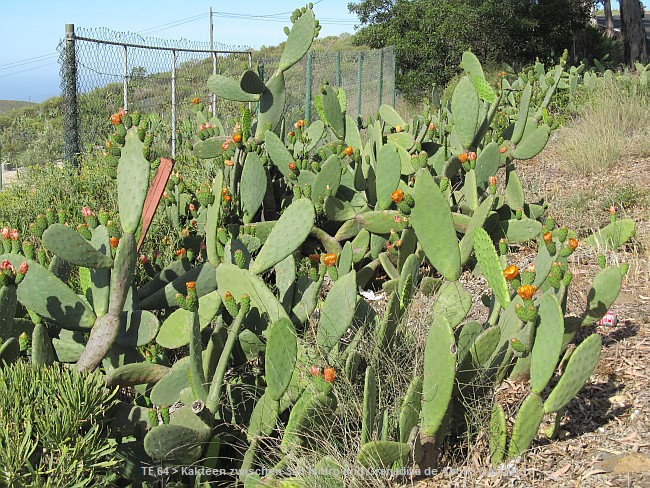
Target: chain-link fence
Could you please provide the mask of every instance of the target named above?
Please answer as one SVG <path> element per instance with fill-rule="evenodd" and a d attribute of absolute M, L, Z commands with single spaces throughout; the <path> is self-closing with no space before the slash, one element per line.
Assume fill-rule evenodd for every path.
<path fill-rule="evenodd" d="M 136 111 L 158 115 L 159 127 L 167 130 L 173 158 L 176 150 L 176 131 L 179 121 L 190 116 L 193 97 L 208 103 L 226 127 L 232 126 L 240 111 L 239 104 L 215 97 L 208 92 L 206 81 L 212 73 L 238 78 L 247 68 L 256 69 L 266 81 L 276 69 L 279 58 L 256 58 L 253 66 L 253 52 L 236 47 L 184 40 L 174 41 L 141 37 L 137 34 L 117 32 L 106 29 L 75 29 L 73 25 L 66 25 L 66 38 L 60 43 L 61 83 L 64 102 L 65 157 L 72 162 L 76 155 L 106 139 L 109 131 L 106 120 L 121 107 L 131 112 Z M 395 60 L 392 47 L 379 50 L 334 52 L 322 51 L 311 52 L 285 74 L 287 87 L 286 117 L 290 120 L 305 118 L 314 119 L 313 97 L 318 94 L 324 80 L 343 88 L 347 95 L 347 113 L 353 117 L 373 115 L 382 103 L 395 104 Z"/>

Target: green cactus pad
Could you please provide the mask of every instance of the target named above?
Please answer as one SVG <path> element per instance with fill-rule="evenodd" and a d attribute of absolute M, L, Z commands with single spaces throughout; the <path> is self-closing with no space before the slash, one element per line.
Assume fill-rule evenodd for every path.
<path fill-rule="evenodd" d="M 12 336 L 14 336 L 14 320 L 17 303 L 17 290 L 15 285 L 6 285 L 1 287 L 0 292 L 0 339 L 7 339 Z"/>
<path fill-rule="evenodd" d="M 83 335 L 80 331 L 73 331 L 62 329 L 59 333 L 59 338 L 53 338 L 52 342 L 58 362 L 75 363 L 77 362 L 85 347 L 85 341 Z"/>
<path fill-rule="evenodd" d="M 533 131 L 525 136 L 516 147 L 513 153 L 513 157 L 516 159 L 523 160 L 531 159 L 539 154 L 543 150 L 547 143 L 550 136 L 550 127 L 544 124 L 539 126 Z"/>
<path fill-rule="evenodd" d="M 320 320 L 317 332 L 317 344 L 323 353 L 326 354 L 338 343 L 340 339 L 350 326 L 353 320 L 355 314 L 357 298 L 356 272 L 350 272 L 336 281 L 328 294 L 322 307 Z"/>
<path fill-rule="evenodd" d="M 273 163 L 280 171 L 284 177 L 289 178 L 291 171 L 289 168 L 290 163 L 295 161 L 293 157 L 280 138 L 274 133 L 270 131 L 267 131 L 264 137 L 265 143 L 265 147 Z"/>
<path fill-rule="evenodd" d="M 467 76 L 464 76 L 457 85 L 452 96 L 451 106 L 456 132 L 463 148 L 468 149 L 474 138 L 478 125 L 478 121 L 481 102 L 473 84 Z"/>
<path fill-rule="evenodd" d="M 279 401 L 275 400 L 266 391 L 257 401 L 251 415 L 247 433 L 247 437 L 250 443 L 256 437 L 260 435 L 269 436 L 277 424 L 278 417 Z"/>
<path fill-rule="evenodd" d="M 62 327 L 72 327 L 88 329 L 92 327 L 95 321 L 96 317 L 92 309 L 85 300 L 80 299 L 73 290 L 40 264 L 17 254 L 5 254 L 0 256 L 0 260 L 9 260 L 17 270 L 22 262 L 27 262 L 29 269 L 23 280 L 17 287 L 17 297 L 19 302 L 32 311 L 45 318 L 55 321 Z"/>
<path fill-rule="evenodd" d="M 421 423 L 422 433 L 428 437 L 433 437 L 438 431 L 445 417 L 453 391 L 456 371 L 456 355 L 457 349 L 453 331 L 445 317 L 435 314 L 427 338 L 425 350 L 422 395 Z"/>
<path fill-rule="evenodd" d="M 111 270 L 98 268 L 96 269 L 90 269 L 91 283 L 92 304 L 95 312 L 98 317 L 105 315 L 108 311 L 110 300 L 110 286 Z M 104 254 L 110 258 L 111 252 L 109 231 L 105 226 L 100 225 L 93 230 L 91 241 L 91 245 L 100 253 Z"/>
<path fill-rule="evenodd" d="M 472 81 L 475 89 L 480 99 L 491 104 L 497 101 L 497 96 L 494 90 L 484 76 L 477 75 L 469 77 L 473 80 Z"/>
<path fill-rule="evenodd" d="M 215 75 L 210 76 L 207 81 L 208 89 L 217 96 L 229 100 L 243 102 L 256 102 L 260 100 L 260 94 L 255 92 L 251 93 L 243 90 L 242 84 L 248 88 L 253 89 L 254 85 L 248 82 L 252 81 L 247 76 L 245 80 L 243 75 L 241 80 L 239 82 L 223 75 Z"/>
<path fill-rule="evenodd" d="M 525 197 L 522 183 L 513 165 L 509 164 L 506 168 L 506 202 L 512 210 L 523 209 L 525 204 Z"/>
<path fill-rule="evenodd" d="M 113 387 L 117 386 L 124 387 L 132 386 L 140 384 L 152 384 L 156 383 L 165 376 L 170 373 L 171 368 L 161 365 L 152 363 L 142 362 L 140 363 L 133 363 L 122 366 L 115 369 L 107 376 L 105 380 L 108 387 Z"/>
<path fill-rule="evenodd" d="M 215 269 L 209 262 L 198 265 L 151 295 L 141 300 L 140 307 L 144 310 L 150 310 L 162 308 L 177 307 L 176 296 L 177 293 L 186 294 L 186 282 L 196 282 L 196 291 L 199 298 L 207 294 L 216 289 Z"/>
<path fill-rule="evenodd" d="M 462 57 L 461 61 L 460 66 L 463 69 L 470 79 L 472 79 L 476 76 L 484 77 L 484 73 L 480 62 L 476 55 L 470 51 L 464 51 Z"/>
<path fill-rule="evenodd" d="M 415 204 L 411 216 L 411 222 L 426 256 L 433 266 L 449 281 L 456 281 L 461 275 L 460 252 L 451 210 L 445 197 L 438 187 L 430 173 L 425 169 L 417 171 L 415 187 Z"/>
<path fill-rule="evenodd" d="M 5 364 L 10 364 L 16 362 L 19 358 L 21 353 L 20 348 L 19 340 L 15 337 L 11 337 L 0 344 L 0 365 Z"/>
<path fill-rule="evenodd" d="M 369 443 L 374 427 L 377 405 L 377 381 L 372 366 L 368 365 L 366 369 L 362 413 L 362 419 L 361 436 L 360 441 L 362 446 L 368 442 Z"/>
<path fill-rule="evenodd" d="M 146 283 L 138 289 L 138 296 L 141 301 L 155 293 L 157 291 L 162 289 L 167 285 L 186 273 L 191 269 L 189 259 L 173 261 L 159 272 L 152 280 Z"/>
<path fill-rule="evenodd" d="M 380 209 L 387 210 L 393 204 L 391 195 L 398 187 L 400 181 L 401 171 L 401 160 L 397 149 L 394 145 L 389 143 L 382 146 L 377 155 L 376 168 L 376 183 L 377 199 Z"/>
<path fill-rule="evenodd" d="M 180 425 L 166 424 L 162 424 L 151 429 L 144 438 L 144 447 L 146 452 L 154 461 L 159 462 L 163 461 L 183 465 L 187 465 L 195 463 L 201 456 L 204 446 L 210 438 L 210 430 L 199 431 Z"/>
<path fill-rule="evenodd" d="M 602 340 L 599 334 L 592 334 L 583 341 L 573 352 L 570 357 L 563 374 L 544 404 L 544 411 L 547 413 L 555 412 L 567 405 L 584 385 L 593 372 L 600 356 L 602 345 Z"/>
<path fill-rule="evenodd" d="M 295 329 L 291 321 L 287 319 L 281 319 L 270 326 L 268 330 L 265 360 L 265 375 L 267 383 L 266 394 L 278 402 L 288 386 L 292 376 L 296 362 L 297 356 L 297 341 Z"/>
<path fill-rule="evenodd" d="M 293 307 L 291 311 L 292 317 L 296 319 L 298 323 L 305 323 L 309 318 L 316 308 L 318 304 L 318 297 L 323 281 L 323 277 L 316 281 L 312 281 L 307 277 L 299 277 L 294 290 Z"/>
<path fill-rule="evenodd" d="M 475 253 L 482 272 L 488 282 L 495 296 L 503 308 L 507 308 L 510 302 L 510 296 L 507 282 L 503 274 L 502 266 L 491 238 L 483 228 L 476 228 L 473 236 Z"/>
<path fill-rule="evenodd" d="M 478 195 L 482 195 L 484 191 L 488 188 L 489 177 L 496 175 L 500 164 L 500 146 L 494 142 L 491 142 L 483 148 L 478 155 L 475 168 L 477 191 Z"/>
<path fill-rule="evenodd" d="M 623 278 L 619 267 L 612 266 L 598 272 L 593 281 L 590 289 L 587 295 L 587 300 L 586 309 L 582 317 L 582 325 L 590 325 L 595 323 L 603 317 L 613 304 L 620 292 Z M 20 298 L 20 285 L 19 287 L 19 300 Z"/>
<path fill-rule="evenodd" d="M 532 92 L 532 86 L 528 82 L 523 91 L 520 103 L 517 121 L 515 123 L 512 135 L 511 140 L 515 145 L 519 143 L 523 137 L 527 122 Z"/>
<path fill-rule="evenodd" d="M 503 408 L 500 403 L 495 403 L 493 407 L 490 422 L 489 447 L 490 445 L 490 461 L 493 466 L 498 466 L 503 460 L 506 450 L 507 433 L 505 413 Z"/>
<path fill-rule="evenodd" d="M 450 282 L 446 281 L 440 288 L 432 307 L 432 315 L 435 317 L 444 317 L 451 328 L 455 328 L 464 320 L 472 305 L 472 299 L 471 294 L 466 291 L 460 282 Z"/>
<path fill-rule="evenodd" d="M 400 232 L 406 228 L 407 222 L 401 217 L 399 212 L 388 210 L 382 211 L 374 211 L 357 214 L 355 217 L 356 222 L 360 224 L 363 228 L 374 235 L 379 234 L 389 234 L 391 230 L 398 232 Z M 337 235 L 337 240 L 340 235 L 340 229 Z M 349 224 L 352 226 L 355 224 Z"/>
<path fill-rule="evenodd" d="M 313 422 L 327 414 L 331 415 L 337 404 L 336 398 L 330 395 L 323 393 L 315 394 L 306 389 L 295 404 L 291 411 L 281 443 L 280 449 L 283 453 L 287 453 L 302 445 L 302 434 L 310 425 Z"/>
<path fill-rule="evenodd" d="M 193 317 L 191 311 L 180 308 L 170 314 L 164 321 L 155 337 L 158 344 L 168 349 L 174 349 L 182 347 L 188 344 L 193 322 Z M 199 316 L 201 330 L 208 326 L 216 314 L 221 305 L 221 298 L 215 290 L 199 298 L 199 308 L 198 312 Z"/>
<path fill-rule="evenodd" d="M 258 155 L 252 151 L 247 154 L 241 177 L 240 184 L 240 197 L 242 208 L 244 212 L 243 219 L 244 223 L 250 223 L 260 208 L 267 188 L 267 179 L 266 172 Z"/>
<path fill-rule="evenodd" d="M 266 88 L 266 86 L 261 78 L 252 70 L 246 70 L 240 78 L 240 88 L 245 92 L 251 94 L 255 94 L 260 95 Z"/>
<path fill-rule="evenodd" d="M 401 464 L 405 463 L 411 451 L 411 449 L 408 444 L 392 441 L 373 441 L 366 444 L 362 445 L 356 460 L 358 464 L 366 468 L 392 468 L 396 462 Z"/>
<path fill-rule="evenodd" d="M 520 455 L 525 451 L 529 449 L 538 431 L 544 415 L 544 405 L 540 396 L 535 393 L 530 393 L 523 402 L 520 408 L 515 421 L 508 451 L 508 458 L 514 458 Z"/>
<path fill-rule="evenodd" d="M 312 43 L 315 33 L 315 17 L 313 11 L 309 9 L 294 22 L 284 48 L 278 67 L 278 71 L 285 71 L 299 61 L 308 51 Z"/>
<path fill-rule="evenodd" d="M 327 85 L 323 88 L 325 89 L 325 94 L 321 95 L 322 99 L 322 107 L 325 120 L 335 134 L 337 138 L 342 139 L 344 138 L 345 130 L 345 117 L 341 108 L 337 94 L 331 86 Z"/>
<path fill-rule="evenodd" d="M 423 385 L 421 377 L 415 377 L 410 384 L 401 405 L 399 420 L 399 440 L 403 443 L 407 443 L 409 439 L 412 428 L 419 424 L 422 396 L 422 389 Z"/>
<path fill-rule="evenodd" d="M 221 201 L 216 198 L 214 202 L 208 206 L 206 217 L 205 231 L 206 251 L 209 263 L 216 268 L 221 261 L 217 251 L 217 230 L 220 222 L 221 206 Z M 223 171 L 218 171 L 213 180 L 212 185 L 212 194 L 216 196 L 221 194 L 220 193 L 224 183 Z M 175 273 L 179 276 L 184 273 L 180 272 Z M 172 277 L 168 282 L 176 279 Z"/>
<path fill-rule="evenodd" d="M 189 361 L 189 356 L 188 358 L 174 364 L 170 372 L 158 380 L 151 392 L 150 397 L 152 404 L 159 406 L 169 406 L 174 404 L 179 400 L 181 391 L 190 386 Z"/>
<path fill-rule="evenodd" d="M 472 356 L 472 360 L 475 367 L 484 369 L 489 366 L 489 361 L 495 352 L 500 341 L 501 331 L 497 325 L 486 329 L 477 337 L 470 348 L 470 352 Z"/>
<path fill-rule="evenodd" d="M 148 160 L 144 158 L 143 153 L 144 144 L 139 140 L 136 127 L 132 127 L 127 133 L 125 145 L 122 149 L 117 171 L 117 195 L 121 227 L 125 233 L 135 234 L 140 222 L 145 201 L 149 186 L 150 164 Z"/>
<path fill-rule="evenodd" d="M 74 265 L 81 266 L 88 268 L 111 268 L 113 264 L 113 259 L 95 248 L 77 232 L 68 226 L 56 223 L 49 226 L 42 236 L 43 244 L 48 250 Z"/>
<path fill-rule="evenodd" d="M 336 222 L 343 222 L 352 219 L 354 219 L 357 212 L 355 208 L 350 203 L 341 200 L 333 196 L 325 198 L 324 210 L 326 217 L 330 220 Z"/>
<path fill-rule="evenodd" d="M 510 243 L 518 243 L 530 241 L 539 235 L 542 229 L 542 223 L 536 220 L 525 218 L 520 220 L 514 219 L 499 222 L 499 227 L 502 229 L 505 236 Z"/>
<path fill-rule="evenodd" d="M 391 106 L 386 104 L 382 104 L 379 109 L 379 114 L 382 120 L 389 126 L 393 128 L 400 126 L 403 130 L 407 124 L 395 109 Z"/>
<path fill-rule="evenodd" d="M 345 121 L 345 142 L 355 150 L 362 150 L 362 143 L 361 136 L 358 129 L 357 124 L 353 118 L 346 114 Z"/>
<path fill-rule="evenodd" d="M 282 72 L 276 72 L 267 83 L 267 89 L 260 97 L 258 121 L 257 120 L 256 138 L 262 138 L 266 127 L 270 126 L 272 131 L 276 129 L 282 118 L 284 111 L 287 96 L 284 76 Z"/>
<path fill-rule="evenodd" d="M 563 311 L 554 295 L 544 294 L 539 302 L 538 313 L 540 320 L 536 332 L 531 354 L 530 375 L 531 390 L 536 393 L 541 394 L 551 378 L 558 362 L 563 343 L 564 327 Z"/>
<path fill-rule="evenodd" d="M 482 228 L 490 212 L 491 212 L 494 201 L 494 195 L 489 195 L 475 210 L 466 228 L 465 234 L 461 239 L 459 245 L 461 256 L 461 264 L 465 264 L 471 256 L 471 254 L 474 248 L 474 230 L 477 228 Z"/>
<path fill-rule="evenodd" d="M 217 267 L 216 274 L 219 294 L 223 300 L 226 292 L 230 292 L 235 297 L 240 297 L 246 293 L 251 299 L 251 307 L 257 308 L 261 314 L 267 314 L 269 323 L 273 323 L 282 318 L 288 318 L 287 314 L 279 301 L 260 278 L 249 271 L 228 263 L 224 263 Z"/>
<path fill-rule="evenodd" d="M 116 339 L 116 343 L 126 346 L 136 347 L 143 346 L 150 343 L 156 336 L 160 325 L 157 317 L 153 313 L 142 310 L 133 310 L 120 313 L 120 328 Z"/>
<path fill-rule="evenodd" d="M 193 155 L 200 159 L 212 159 L 223 155 L 223 151 L 222 146 L 225 141 L 225 137 L 212 137 L 205 140 L 199 140 L 194 143 L 193 150 Z"/>
<path fill-rule="evenodd" d="M 616 250 L 634 236 L 636 231 L 635 222 L 631 219 L 621 219 L 609 224 L 582 241 L 588 245 L 600 250 Z"/>
<path fill-rule="evenodd" d="M 309 234 L 315 222 L 315 211 L 312 203 L 306 199 L 300 199 L 293 202 L 282 214 L 250 268 L 251 273 L 259 274 L 269 269 L 295 251 L 305 240 Z"/>
<path fill-rule="evenodd" d="M 55 352 L 45 324 L 41 322 L 41 323 L 35 325 L 32 337 L 32 364 L 36 366 L 51 366 L 55 361 Z"/>
<path fill-rule="evenodd" d="M 311 200 L 314 204 L 323 202 L 328 192 L 327 187 L 329 186 L 332 195 L 336 195 L 341 182 L 341 173 L 342 167 L 341 162 L 337 155 L 331 155 L 323 164 L 319 172 L 313 181 L 312 188 Z"/>

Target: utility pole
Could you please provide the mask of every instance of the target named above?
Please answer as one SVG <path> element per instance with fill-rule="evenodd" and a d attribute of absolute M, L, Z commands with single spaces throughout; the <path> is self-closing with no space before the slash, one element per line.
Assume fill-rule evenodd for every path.
<path fill-rule="evenodd" d="M 214 36 L 213 15 L 213 11 L 211 6 L 210 9 L 210 22 L 209 26 L 210 42 L 210 48 L 212 57 L 213 69 L 212 74 L 215 75 L 217 74 L 217 63 L 216 54 L 214 51 Z M 216 117 L 216 95 L 211 93 L 211 99 L 212 115 Z"/>

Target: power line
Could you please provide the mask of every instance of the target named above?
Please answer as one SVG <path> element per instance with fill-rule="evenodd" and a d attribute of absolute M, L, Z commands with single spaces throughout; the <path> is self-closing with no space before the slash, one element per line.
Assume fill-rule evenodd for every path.
<path fill-rule="evenodd" d="M 43 61 L 48 58 L 50 58 L 54 56 L 58 56 L 58 53 L 52 53 L 24 59 L 0 65 L 0 69 L 9 69 L 13 68 L 27 64 L 30 64 L 38 62 Z"/>
<path fill-rule="evenodd" d="M 29 71 L 39 69 L 56 64 L 58 64 L 58 61 L 54 61 L 56 62 L 52 62 L 39 66 L 37 66 L 17 71 L 0 75 L 0 78 L 2 78 Z"/>

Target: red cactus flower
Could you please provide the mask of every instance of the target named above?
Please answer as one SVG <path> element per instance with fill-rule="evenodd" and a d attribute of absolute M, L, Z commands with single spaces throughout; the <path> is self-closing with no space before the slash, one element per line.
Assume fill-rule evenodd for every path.
<path fill-rule="evenodd" d="M 191 202 L 188 206 L 190 212 L 194 212 L 196 209 L 195 205 L 192 203 Z"/>
<path fill-rule="evenodd" d="M 148 257 L 144 254 L 141 254 L 140 259 L 141 264 L 144 265 L 148 264 L 150 261 Z"/>
<path fill-rule="evenodd" d="M 19 233 L 17 229 L 12 229 L 10 235 L 10 236 L 12 240 L 16 240 L 19 239 Z"/>
<path fill-rule="evenodd" d="M 0 271 L 6 271 L 8 270 L 13 272 L 15 269 L 9 260 L 2 260 L 4 261 L 0 262 Z"/>
<path fill-rule="evenodd" d="M 290 162 L 288 166 L 291 171 L 295 171 L 297 167 L 295 163 L 296 162 Z"/>
<path fill-rule="evenodd" d="M 319 366 L 313 365 L 311 367 L 311 375 L 315 377 L 320 375 L 321 373 Z"/>
<path fill-rule="evenodd" d="M 496 176 L 490 176 L 488 179 L 489 185 L 494 186 L 497 184 L 497 180 Z"/>
<path fill-rule="evenodd" d="M 4 227 L 1 231 L 2 238 L 7 239 L 11 238 L 10 237 L 10 230 L 8 227 Z"/>
<path fill-rule="evenodd" d="M 94 211 L 93 213 L 88 206 L 84 206 L 81 211 L 83 216 L 86 217 L 90 217 L 88 216 L 94 215 Z"/>
<path fill-rule="evenodd" d="M 500 153 L 502 154 L 506 152 L 507 151 L 507 147 L 505 146 L 500 148 Z"/>
<path fill-rule="evenodd" d="M 29 268 L 28 263 L 25 261 L 23 261 L 19 267 L 19 272 L 24 275 L 26 274 Z"/>
<path fill-rule="evenodd" d="M 428 127 L 428 130 L 432 131 L 435 130 L 435 124 L 432 122 L 431 122 Z"/>
<path fill-rule="evenodd" d="M 468 158 L 473 161 L 477 159 L 477 153 L 472 151 L 468 153 Z"/>

